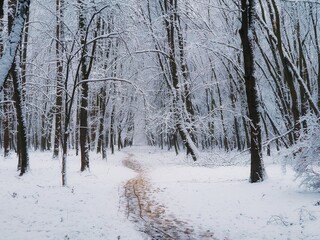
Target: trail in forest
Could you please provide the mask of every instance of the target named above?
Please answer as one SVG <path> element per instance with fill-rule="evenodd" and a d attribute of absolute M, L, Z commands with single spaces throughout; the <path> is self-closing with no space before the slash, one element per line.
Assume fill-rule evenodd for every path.
<path fill-rule="evenodd" d="M 147 174 L 148 169 L 135 159 L 133 154 L 129 154 L 127 158 L 123 160 L 123 165 L 133 170 L 139 174 L 136 177 L 129 180 L 125 185 L 125 194 L 127 217 L 132 221 L 136 223 L 140 230 L 148 235 L 148 239 L 157 240 L 167 240 L 178 239 L 189 240 L 204 239 L 202 240 L 211 239 L 215 239 L 212 232 L 208 231 L 200 235 L 196 236 L 194 229 L 185 221 L 179 219 L 175 216 L 167 213 L 165 207 L 153 199 L 152 195 L 156 190 L 153 189 Z"/>

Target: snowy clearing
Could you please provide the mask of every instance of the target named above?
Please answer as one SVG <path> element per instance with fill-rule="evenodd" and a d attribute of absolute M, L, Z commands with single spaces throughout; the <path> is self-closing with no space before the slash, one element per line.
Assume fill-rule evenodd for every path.
<path fill-rule="evenodd" d="M 91 154 L 91 172 L 79 173 L 80 161 L 73 153 L 68 158 L 68 187 L 61 187 L 60 160 L 51 160 L 51 153 L 31 152 L 31 172 L 21 178 L 16 171 L 16 161 L 14 156 L 0 161 L 0 185 L 1 189 L 0 200 L 0 225 L 1 239 L 12 240 L 27 239 L 126 239 L 133 240 L 152 239 L 143 233 L 140 223 L 132 221 L 128 215 L 124 198 L 125 184 L 131 179 L 136 177 L 137 173 L 123 165 L 122 161 L 130 156 L 142 166 L 150 184 L 149 196 L 141 201 L 151 201 L 164 209 L 160 217 L 173 218 L 187 226 L 191 226 L 192 239 L 234 239 L 239 240 L 268 239 L 293 240 L 300 239 L 315 240 L 320 239 L 320 205 L 320 194 L 308 192 L 299 187 L 299 183 L 294 181 L 294 173 L 288 166 L 285 172 L 275 157 L 265 159 L 268 178 L 264 183 L 248 184 L 249 168 L 246 164 L 246 156 L 242 156 L 237 159 L 237 166 L 203 166 L 208 163 L 208 158 L 204 158 L 196 164 L 182 155 L 176 157 L 174 153 L 147 147 L 132 147 L 108 156 L 108 162 L 104 161 L 97 155 Z M 231 154 L 212 154 L 208 157 L 216 158 L 232 158 Z"/>

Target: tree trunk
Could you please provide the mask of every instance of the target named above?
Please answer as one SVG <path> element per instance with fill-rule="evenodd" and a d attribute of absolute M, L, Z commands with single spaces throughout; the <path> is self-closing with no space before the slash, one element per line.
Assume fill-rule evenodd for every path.
<path fill-rule="evenodd" d="M 98 134 L 97 153 L 101 153 L 103 159 L 106 159 L 106 139 L 105 132 L 104 121 L 106 113 L 106 104 L 107 106 L 109 99 L 109 95 L 107 100 L 106 98 L 106 87 L 102 87 L 100 90 L 100 93 L 98 97 L 99 101 L 98 100 L 99 110 L 99 117 Z"/>
<path fill-rule="evenodd" d="M 68 137 L 68 129 L 67 129 L 69 124 L 69 120 L 67 119 L 66 118 L 64 131 L 63 135 L 62 148 L 62 165 L 61 172 L 62 182 L 62 186 L 66 186 L 67 184 L 67 153 L 68 149 L 67 145 Z M 66 115 L 68 118 L 67 114 Z"/>
<path fill-rule="evenodd" d="M 63 38 L 63 24 L 62 24 L 64 0 L 56 0 L 56 41 L 55 45 L 56 55 L 57 60 L 56 61 L 56 91 L 55 114 L 55 123 L 54 136 L 54 140 L 53 159 L 58 157 L 61 138 L 62 136 L 62 126 L 61 122 L 62 118 L 62 105 L 63 83 L 63 66 L 62 57 L 63 47 L 61 46 Z"/>
<path fill-rule="evenodd" d="M 80 92 L 80 132 L 79 130 L 80 135 L 79 137 L 80 143 L 81 165 L 80 171 L 83 171 L 89 168 L 89 159 L 88 136 L 88 93 L 89 89 L 88 82 L 84 81 L 81 85 Z M 77 0 L 80 5 L 79 20 L 79 24 L 80 38 L 82 50 L 80 62 L 81 73 L 80 82 L 87 79 L 89 75 L 88 73 L 87 57 L 88 54 L 86 42 L 86 26 L 85 11 L 85 7 L 83 1 Z"/>
<path fill-rule="evenodd" d="M 110 122 L 110 142 L 111 154 L 114 154 L 114 147 L 115 131 L 115 106 L 113 102 L 112 113 L 111 111 Z"/>
<path fill-rule="evenodd" d="M 28 149 L 27 140 L 26 125 L 23 113 L 23 104 L 21 90 L 21 85 L 18 73 L 16 71 L 16 66 L 15 62 L 12 66 L 13 79 L 14 91 L 14 97 L 16 109 L 17 119 L 17 136 L 19 144 L 18 152 L 19 158 L 18 167 L 20 170 L 20 176 L 21 176 L 28 171 L 29 166 L 29 162 Z"/>
<path fill-rule="evenodd" d="M 88 88 L 88 83 L 83 83 L 82 86 L 82 91 L 80 107 L 80 143 L 81 163 L 81 171 L 83 171 L 89 168 L 89 158 L 88 137 Z"/>
<path fill-rule="evenodd" d="M 118 126 L 117 133 L 118 131 L 117 136 L 118 134 L 117 138 L 118 150 L 120 151 L 123 147 L 122 139 L 121 135 L 122 133 L 122 129 L 119 127 Z"/>
<path fill-rule="evenodd" d="M 79 137 L 80 139 L 79 135 L 81 134 L 79 134 L 80 118 L 79 101 L 77 98 L 76 105 L 76 121 L 75 125 L 76 123 L 75 132 L 75 144 L 76 156 L 80 155 L 79 154 Z"/>
<path fill-rule="evenodd" d="M 21 176 L 28 171 L 29 165 L 28 147 L 27 140 L 26 124 L 23 113 L 23 96 L 21 79 L 18 72 L 18 67 L 16 64 L 16 60 L 15 56 L 14 56 L 9 73 L 12 78 L 13 84 L 13 96 L 15 103 L 17 122 L 17 140 L 19 148 L 17 149 L 18 157 L 18 168 L 20 171 L 20 176 Z M 22 26 L 22 30 L 20 34 L 19 40 L 21 41 L 25 19 L 28 19 L 28 8 L 23 12 L 26 3 L 28 5 L 28 1 L 24 2 L 18 1 L 17 13 L 15 12 L 17 1 L 12 0 L 8 2 L 10 10 L 8 16 L 8 28 L 10 35 L 16 30 L 15 28 L 17 24 L 16 22 L 19 17 L 19 14 L 24 14 L 23 19 Z"/>
<path fill-rule="evenodd" d="M 80 141 L 81 163 L 81 172 L 89 168 L 89 148 L 88 141 L 89 137 L 88 114 L 88 104 L 89 86 L 86 80 L 89 78 L 93 63 L 96 47 L 96 41 L 92 41 L 92 47 L 90 53 L 88 50 L 88 32 L 90 25 L 93 21 L 90 21 L 89 26 L 86 22 L 86 6 L 83 0 L 77 0 L 80 7 L 79 12 L 79 26 L 81 49 L 81 56 L 79 64 L 80 70 L 80 76 L 77 77 L 80 82 L 81 89 L 80 90 Z M 93 35 L 93 38 L 96 38 L 100 27 L 100 20 L 98 19 L 96 23 L 96 28 Z"/>
<path fill-rule="evenodd" d="M 15 15 L 12 31 L 10 33 L 7 43 L 8 43 L 6 48 L 0 61 L 0 90 L 3 86 L 4 82 L 8 75 L 12 65 L 14 63 L 16 54 L 21 41 L 25 21 L 29 13 L 30 0 L 19 0 L 18 3 L 17 11 Z"/>
<path fill-rule="evenodd" d="M 241 0 L 242 20 L 242 25 L 240 31 L 240 35 L 242 43 L 243 50 L 244 66 L 245 75 L 244 75 L 246 91 L 250 122 L 251 150 L 251 163 L 250 182 L 254 183 L 256 182 L 263 181 L 265 177 L 265 172 L 263 164 L 262 156 L 261 135 L 260 120 L 259 105 L 259 101 L 257 89 L 257 84 L 255 76 L 254 48 L 254 37 L 253 39 L 255 28 L 254 30 L 255 18 L 255 0 Z"/>

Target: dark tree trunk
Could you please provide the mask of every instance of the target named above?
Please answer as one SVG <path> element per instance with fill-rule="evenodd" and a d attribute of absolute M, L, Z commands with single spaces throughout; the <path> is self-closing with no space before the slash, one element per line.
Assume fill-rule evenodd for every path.
<path fill-rule="evenodd" d="M 40 140 L 41 138 L 40 143 L 40 151 L 45 151 L 46 149 L 46 135 L 45 128 L 46 130 L 45 122 L 46 118 L 45 120 L 46 117 L 45 114 L 42 114 L 41 117 L 41 133 Z"/>
<path fill-rule="evenodd" d="M 240 34 L 243 48 L 244 66 L 245 75 L 244 76 L 249 114 L 250 122 L 251 150 L 251 163 L 250 182 L 254 183 L 256 182 L 263 181 L 265 177 L 265 172 L 262 159 L 261 132 L 260 124 L 259 101 L 257 89 L 257 84 L 255 76 L 254 48 L 254 42 L 253 35 L 254 37 L 255 11 L 255 0 L 241 0 L 242 20 L 242 25 L 240 30 Z"/>
<path fill-rule="evenodd" d="M 269 132 L 268 127 L 266 122 L 265 117 L 261 117 L 262 119 L 263 124 L 264 126 L 266 137 L 266 141 L 269 141 Z M 270 156 L 271 155 L 271 151 L 270 144 L 267 144 L 267 156 Z"/>
<path fill-rule="evenodd" d="M 61 170 L 62 182 L 62 186 L 66 186 L 67 184 L 67 174 L 66 170 L 67 166 L 67 153 L 68 149 L 67 145 L 68 137 L 68 132 L 69 118 L 68 113 L 65 115 L 68 119 L 65 120 L 65 124 L 63 136 L 62 147 L 62 166 Z M 67 104 L 66 105 L 67 107 Z"/>
<path fill-rule="evenodd" d="M 5 1 L 1 0 L 0 3 L 0 19 L 2 19 L 4 14 L 3 6 L 4 2 Z"/>
<path fill-rule="evenodd" d="M 63 49 L 61 45 L 62 41 L 63 30 L 62 26 L 63 10 L 64 0 L 56 0 L 56 44 L 55 42 L 57 60 L 56 65 L 56 92 L 55 115 L 55 123 L 54 136 L 54 140 L 53 159 L 58 157 L 61 138 L 62 136 L 62 126 L 61 122 L 62 118 L 62 105 L 63 83 L 63 72 L 62 53 Z"/>
<path fill-rule="evenodd" d="M 17 122 L 17 138 L 18 146 L 17 151 L 19 160 L 18 161 L 18 168 L 20 171 L 20 176 L 27 172 L 29 167 L 29 161 L 27 139 L 26 125 L 23 113 L 23 96 L 21 79 L 17 70 L 19 68 L 16 64 L 16 58 L 14 58 L 10 69 L 9 73 L 12 78 L 13 84 L 13 92 L 14 90 L 13 96 L 15 103 Z M 22 13 L 23 5 L 25 4 L 29 4 L 28 0 L 26 3 L 19 1 L 18 6 L 18 11 L 16 15 L 15 11 L 17 3 L 17 0 L 12 0 L 8 2 L 10 10 L 8 16 L 8 28 L 10 35 L 13 31 L 14 25 L 16 19 L 19 14 L 24 14 L 23 18 L 28 19 L 28 6 L 25 12 Z"/>
<path fill-rule="evenodd" d="M 80 125 L 80 129 L 79 133 L 81 161 L 81 172 L 89 168 L 89 159 L 88 136 L 88 93 L 89 89 L 88 82 L 84 81 L 81 85 L 80 94 L 80 119 L 79 117 Z M 81 43 L 82 51 L 80 62 L 81 74 L 80 81 L 86 80 L 88 78 L 89 74 L 87 62 L 87 58 L 88 52 L 86 42 L 86 26 L 85 7 L 83 1 L 78 0 L 79 5 L 80 3 L 79 22 L 80 39 Z"/>
<path fill-rule="evenodd" d="M 106 111 L 106 106 L 108 102 L 108 101 L 106 98 L 106 88 L 104 87 L 100 89 L 100 93 L 98 97 L 99 113 L 99 119 L 98 134 L 97 153 L 101 153 L 103 159 L 106 159 L 106 138 L 104 133 L 105 131 L 104 123 L 104 119 Z"/>
<path fill-rule="evenodd" d="M 29 166 L 29 162 L 28 149 L 27 140 L 26 125 L 24 120 L 22 103 L 22 97 L 20 87 L 21 89 L 21 85 L 18 74 L 15 69 L 16 69 L 16 65 L 15 62 L 12 66 L 12 73 L 14 89 L 14 98 L 16 107 L 17 121 L 17 136 L 19 144 L 18 152 L 19 158 L 18 168 L 20 169 L 20 176 L 21 176 L 28 171 Z"/>
<path fill-rule="evenodd" d="M 93 40 L 92 47 L 89 53 L 88 49 L 87 40 L 88 36 L 88 32 L 90 25 L 87 25 L 86 20 L 86 6 L 83 0 L 77 0 L 80 7 L 79 12 L 79 26 L 81 49 L 82 47 L 80 62 L 79 64 L 80 68 L 80 78 L 78 75 L 78 78 L 81 84 L 80 95 L 81 100 L 80 101 L 80 141 L 81 163 L 81 172 L 89 168 L 89 149 L 88 140 L 89 136 L 88 115 L 88 102 L 89 86 L 86 80 L 89 78 L 93 63 L 96 46 L 96 41 Z M 96 29 L 93 35 L 93 38 L 96 38 L 100 27 L 100 23 L 98 19 Z"/>
<path fill-rule="evenodd" d="M 77 111 L 76 109 L 76 120 L 75 137 L 75 144 L 76 156 L 80 155 L 79 154 L 79 133 L 80 119 L 79 102 L 77 99 L 76 105 L 77 103 L 76 107 Z"/>
<path fill-rule="evenodd" d="M 111 153 L 114 154 L 114 147 L 115 131 L 115 125 L 114 127 L 115 123 L 114 124 L 115 120 L 115 107 L 113 104 L 113 106 L 110 118 L 110 143 Z"/>
<path fill-rule="evenodd" d="M 123 147 L 122 139 L 121 135 L 122 133 L 122 129 L 118 127 L 118 137 L 117 138 L 118 150 L 121 150 Z"/>
<path fill-rule="evenodd" d="M 88 83 L 86 82 L 81 85 L 82 87 L 82 91 L 80 107 L 80 143 L 81 163 L 81 171 L 83 171 L 89 168 L 89 157 L 88 140 L 87 142 L 88 136 L 88 110 L 87 112 L 88 104 Z"/>

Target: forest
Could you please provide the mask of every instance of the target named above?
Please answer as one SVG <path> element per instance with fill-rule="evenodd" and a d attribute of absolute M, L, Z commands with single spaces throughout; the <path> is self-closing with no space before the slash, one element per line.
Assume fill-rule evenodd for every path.
<path fill-rule="evenodd" d="M 3 190 L 0 194 L 0 230 L 5 239 L 224 239 L 304 239 L 312 240 L 319 239 L 320 139 L 320 4 L 317 0 L 80 0 L 2 0 L 0 6 L 0 185 Z"/>
<path fill-rule="evenodd" d="M 0 157 L 4 159 L 14 159 L 20 178 L 33 168 L 30 153 L 39 152 L 59 161 L 61 169 L 61 185 L 68 186 L 67 170 L 68 156 L 74 153 L 78 160 L 80 173 L 91 169 L 91 154 L 107 161 L 113 156 L 134 146 L 149 146 L 185 157 L 197 164 L 207 153 L 211 165 L 217 160 L 211 153 L 217 151 L 238 156 L 246 155 L 250 164 L 249 183 L 263 182 L 267 177 L 264 160 L 279 154 L 292 167 L 300 185 L 311 191 L 320 191 L 320 181 L 320 2 L 315 0 L 110 0 L 9 0 L 0 2 Z M 133 170 L 140 172 L 129 164 Z"/>
<path fill-rule="evenodd" d="M 292 148 L 293 153 L 303 159 L 309 154 L 317 154 L 317 140 L 320 99 L 320 82 L 319 3 L 315 1 L 250 1 L 249 5 L 244 1 L 106 1 L 10 1 L 2 2 L 0 51 L 12 52 L 10 43 L 16 43 L 16 52 L 11 60 L 3 53 L 2 62 L 12 62 L 1 82 L 1 98 L 0 145 L 5 157 L 12 151 L 18 152 L 21 175 L 28 169 L 28 149 L 52 151 L 54 159 L 58 157 L 60 149 L 63 157 L 71 147 L 81 155 L 81 172 L 89 167 L 89 151 L 100 152 L 105 159 L 109 148 L 113 151 L 138 143 L 153 145 L 173 150 L 177 153 L 186 151 L 196 161 L 199 152 L 219 148 L 229 151 L 245 151 L 251 148 L 253 167 L 261 172 L 252 177 L 254 182 L 263 179 L 262 151 L 270 152 L 290 148 L 302 140 L 307 146 L 312 141 L 313 150 L 304 147 Z M 301 171 L 312 173 L 312 167 L 319 162 L 317 158 L 304 160 L 299 167 Z M 9 39 L 15 35 L 15 42 Z"/>

